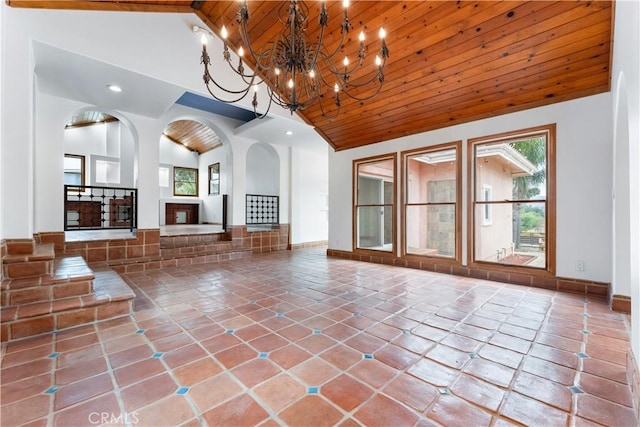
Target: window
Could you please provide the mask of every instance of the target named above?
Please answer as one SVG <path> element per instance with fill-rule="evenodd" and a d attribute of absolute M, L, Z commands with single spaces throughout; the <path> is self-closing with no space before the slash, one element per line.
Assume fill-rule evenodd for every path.
<path fill-rule="evenodd" d="M 354 248 L 383 251 L 392 253 L 394 240 L 395 182 L 396 157 L 394 153 L 393 155 L 354 161 L 354 200 L 355 204 L 354 215 Z"/>
<path fill-rule="evenodd" d="M 460 142 L 402 152 L 403 165 L 403 221 L 402 225 L 404 240 L 403 255 L 433 256 L 460 260 L 461 256 L 460 232 L 461 226 L 461 192 L 459 183 L 461 179 Z"/>
<path fill-rule="evenodd" d="M 64 159 L 64 185 L 85 185 L 85 156 L 79 155 L 65 154 Z"/>
<path fill-rule="evenodd" d="M 174 167 L 174 196 L 198 196 L 198 170 L 192 168 Z"/>
<path fill-rule="evenodd" d="M 214 163 L 216 164 L 209 165 L 208 169 L 209 183 L 209 195 L 220 195 L 220 163 Z"/>
<path fill-rule="evenodd" d="M 554 269 L 555 225 L 555 165 L 554 152 L 555 126 L 551 125 L 507 134 L 469 140 L 470 168 L 472 183 L 471 190 L 470 246 L 472 250 L 472 262 L 507 265 L 511 268 L 520 267 L 538 269 L 554 273 Z"/>

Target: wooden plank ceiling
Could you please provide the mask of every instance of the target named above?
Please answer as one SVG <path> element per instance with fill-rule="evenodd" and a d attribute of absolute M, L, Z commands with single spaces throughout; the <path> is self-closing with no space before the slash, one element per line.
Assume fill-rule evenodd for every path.
<path fill-rule="evenodd" d="M 367 33 L 367 52 L 372 58 L 379 49 L 378 28 L 385 27 L 390 57 L 385 68 L 385 85 L 375 99 L 362 102 L 343 97 L 340 115 L 334 120 L 325 119 L 316 105 L 298 113 L 306 122 L 314 126 L 335 150 L 347 149 L 479 119 L 609 91 L 614 5 L 612 1 L 354 1 L 348 9 L 351 28 L 344 52 L 354 59 L 358 48 L 357 37 L 361 29 Z M 7 0 L 10 6 L 24 7 L 185 12 L 195 13 L 218 35 L 223 24 L 229 29 L 229 46 L 240 46 L 240 37 L 235 18 L 238 6 L 236 1 L 71 1 Z M 250 1 L 249 37 L 263 42 L 274 37 L 281 27 L 277 17 L 278 1 Z M 337 44 L 342 13 L 341 2 L 327 1 L 329 14 L 328 46 Z M 310 2 L 309 39 L 316 39 L 319 2 Z"/>

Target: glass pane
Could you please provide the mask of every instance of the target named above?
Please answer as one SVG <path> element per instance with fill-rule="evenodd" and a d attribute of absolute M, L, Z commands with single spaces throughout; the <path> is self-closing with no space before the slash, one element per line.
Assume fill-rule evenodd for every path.
<path fill-rule="evenodd" d="M 358 218 L 357 241 L 357 247 L 362 248 L 388 251 L 392 251 L 392 235 L 393 213 L 391 207 L 359 207 L 357 211 Z"/>
<path fill-rule="evenodd" d="M 383 204 L 388 197 L 385 193 L 382 182 L 390 184 L 394 183 L 394 165 L 392 159 L 359 164 L 357 167 L 358 181 L 358 192 L 357 205 L 364 205 Z M 391 199 L 393 199 L 393 185 L 391 185 Z"/>
<path fill-rule="evenodd" d="M 219 173 L 220 164 L 218 163 L 214 164 L 209 166 L 210 178 L 212 180 L 218 179 Z"/>
<path fill-rule="evenodd" d="M 175 194 L 178 195 L 196 195 L 196 187 L 195 183 L 187 182 L 176 182 L 175 185 Z"/>
<path fill-rule="evenodd" d="M 519 203 L 499 203 L 490 205 L 491 220 L 488 224 L 484 220 L 487 205 L 482 203 L 476 203 L 475 222 L 475 261 L 482 261 L 539 268 L 546 268 L 546 202 Z"/>
<path fill-rule="evenodd" d="M 455 257 L 455 205 L 420 205 L 407 206 L 406 213 L 406 252 L 410 254 L 430 256 Z"/>
<path fill-rule="evenodd" d="M 476 162 L 475 177 L 475 201 L 534 200 L 546 199 L 546 139 L 541 136 L 524 140 L 508 142 L 481 144 L 475 147 Z"/>
<path fill-rule="evenodd" d="M 219 193 L 219 182 L 217 181 L 211 181 L 210 183 L 209 194 L 214 195 L 218 195 Z"/>
<path fill-rule="evenodd" d="M 80 156 L 64 156 L 64 185 L 80 185 L 84 184 L 82 181 L 83 164 L 84 158 Z"/>
<path fill-rule="evenodd" d="M 456 149 L 448 149 L 439 151 L 422 153 L 413 155 L 407 158 L 407 193 L 406 195 L 408 203 L 421 203 L 452 202 L 456 202 Z"/>
<path fill-rule="evenodd" d="M 80 173 L 70 172 L 64 172 L 64 184 L 67 185 L 81 185 L 82 183 L 81 175 Z"/>
<path fill-rule="evenodd" d="M 196 175 L 196 171 L 191 169 L 181 169 L 178 168 L 174 169 L 174 180 L 176 181 L 187 182 L 195 182 L 196 178 L 195 173 Z"/>

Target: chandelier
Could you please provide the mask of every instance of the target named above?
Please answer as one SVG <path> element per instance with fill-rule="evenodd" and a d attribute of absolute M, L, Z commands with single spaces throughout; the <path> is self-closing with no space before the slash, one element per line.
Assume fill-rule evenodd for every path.
<path fill-rule="evenodd" d="M 252 45 L 248 35 L 247 27 L 249 12 L 247 0 L 242 0 L 235 18 L 239 26 L 243 46 L 239 47 L 237 53 L 239 59 L 237 65 L 233 66 L 227 42 L 228 32 L 223 24 L 220 34 L 224 44 L 223 59 L 240 79 L 242 88 L 238 90 L 227 89 L 215 80 L 207 48 L 207 40 L 212 34 L 197 26 L 192 27 L 194 32 L 201 32 L 202 50 L 201 63 L 204 67 L 203 79 L 208 91 L 214 99 L 227 103 L 235 103 L 243 99 L 253 90 L 252 104 L 256 117 L 261 118 L 267 115 L 273 103 L 289 110 L 292 114 L 318 102 L 322 116 L 332 119 L 338 116 L 341 106 L 340 93 L 356 100 L 363 101 L 371 99 L 379 93 L 384 81 L 383 69 L 389 54 L 385 41 L 385 32 L 383 28 L 379 29 L 380 49 L 375 58 L 375 68 L 365 69 L 365 35 L 362 31 L 359 36 L 359 47 L 356 60 L 352 63 L 346 55 L 341 61 L 336 58 L 344 49 L 345 38 L 350 28 L 347 12 L 349 0 L 343 0 L 344 14 L 340 27 L 341 37 L 336 47 L 331 50 L 325 45 L 324 35 L 329 19 L 325 2 L 321 0 L 318 24 L 319 28 L 317 39 L 311 41 L 308 36 L 309 22 L 309 7 L 301 0 L 289 0 L 280 6 L 278 13 L 282 28 L 275 39 L 268 41 L 258 48 Z M 264 82 L 269 98 L 265 113 L 259 114 L 257 90 Z M 250 57 L 250 64 L 255 67 L 255 73 L 247 72 L 242 62 L 246 51 Z M 227 99 L 215 93 L 223 92 L 233 99 Z M 332 102 L 323 100 L 333 98 Z M 333 94 L 325 97 L 325 93 Z"/>

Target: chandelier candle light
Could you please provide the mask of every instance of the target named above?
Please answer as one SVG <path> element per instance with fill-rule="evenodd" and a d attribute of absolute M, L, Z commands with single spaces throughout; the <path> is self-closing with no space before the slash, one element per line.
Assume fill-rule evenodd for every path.
<path fill-rule="evenodd" d="M 220 102 L 233 103 L 243 100 L 252 88 L 254 92 L 252 105 L 257 118 L 261 118 L 267 115 L 273 102 L 289 110 L 292 114 L 318 102 L 323 116 L 332 119 L 337 117 L 341 106 L 340 92 L 356 100 L 363 101 L 371 99 L 379 93 L 384 81 L 383 69 L 389 54 L 385 41 L 386 34 L 382 27 L 379 31 L 381 42 L 379 54 L 375 58 L 375 71 L 369 76 L 360 76 L 356 79 L 351 79 L 354 73 L 363 67 L 365 56 L 364 32 L 360 33 L 357 60 L 352 66 L 347 56 L 337 65 L 335 59 L 343 49 L 345 38 L 350 28 L 347 12 L 349 0 L 343 0 L 344 16 L 341 25 L 341 40 L 332 52 L 324 44 L 324 33 L 329 20 L 325 2 L 321 0 L 319 19 L 319 34 L 316 42 L 307 37 L 309 8 L 302 0 L 290 0 L 281 5 L 278 14 L 283 27 L 275 40 L 267 41 L 259 50 L 253 47 L 248 37 L 247 24 L 249 20 L 248 1 L 242 0 L 235 18 L 238 22 L 243 44 L 251 57 L 251 65 L 255 66 L 255 73 L 246 73 L 243 63 L 245 48 L 240 46 L 237 53 L 239 59 L 237 67 L 233 65 L 227 43 L 228 32 L 223 24 L 220 35 L 224 43 L 223 59 L 241 79 L 244 87 L 239 90 L 228 90 L 214 79 L 210 60 L 206 45 L 211 33 L 197 26 L 192 27 L 194 32 L 201 32 L 202 50 L 201 62 L 204 66 L 203 80 L 212 97 Z M 266 110 L 262 115 L 258 111 L 257 87 L 264 82 L 270 99 Z M 322 102 L 324 92 L 333 90 L 334 107 L 329 115 Z M 236 98 L 229 100 L 216 96 L 210 84 Z M 365 94 L 360 94 L 363 87 Z"/>

